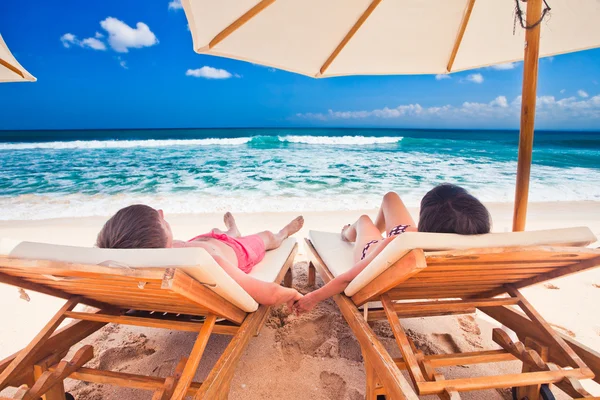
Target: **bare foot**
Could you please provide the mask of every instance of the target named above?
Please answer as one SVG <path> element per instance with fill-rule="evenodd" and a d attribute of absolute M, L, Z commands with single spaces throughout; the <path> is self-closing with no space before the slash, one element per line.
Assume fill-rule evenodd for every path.
<path fill-rule="evenodd" d="M 227 229 L 227 234 L 232 237 L 239 237 L 242 235 L 241 234 L 238 228 L 235 220 L 233 216 L 230 212 L 226 212 L 224 215 L 224 223 Z"/>
<path fill-rule="evenodd" d="M 294 234 L 300 230 L 303 226 L 304 222 L 304 220 L 303 216 L 299 216 L 293 220 L 280 231 L 279 234 L 284 238 L 286 238 Z"/>
<path fill-rule="evenodd" d="M 355 242 L 356 240 L 356 230 L 353 225 L 347 224 L 349 225 L 346 225 L 342 228 L 341 237 L 343 241 L 350 242 Z"/>

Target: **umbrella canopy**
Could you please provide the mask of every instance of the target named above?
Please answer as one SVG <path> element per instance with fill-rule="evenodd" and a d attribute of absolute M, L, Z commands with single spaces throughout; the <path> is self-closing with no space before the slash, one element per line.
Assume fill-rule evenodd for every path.
<path fill-rule="evenodd" d="M 8 48 L 1 35 L 0 36 L 0 82 L 14 82 L 29 81 L 33 82 L 37 80 L 19 64 Z"/>
<path fill-rule="evenodd" d="M 349 75 L 406 74 L 438 74 L 524 60 L 520 131 L 513 225 L 513 231 L 525 230 L 535 120 L 538 61 L 541 57 L 600 47 L 600 0 L 336 0 L 223 0 L 218 3 L 208 0 L 182 0 L 192 36 L 194 48 L 197 52 L 253 62 L 316 77 Z"/>
<path fill-rule="evenodd" d="M 248 61 L 315 77 L 351 75 L 406 74 L 440 74 L 523 60 L 524 31 L 515 18 L 515 0 L 252 0 L 223 1 L 216 3 L 210 0 L 182 0 L 192 35 L 194 51 Z M 542 33 L 539 56 L 544 57 L 600 46 L 600 0 L 547 0 L 553 9 L 542 23 Z"/>

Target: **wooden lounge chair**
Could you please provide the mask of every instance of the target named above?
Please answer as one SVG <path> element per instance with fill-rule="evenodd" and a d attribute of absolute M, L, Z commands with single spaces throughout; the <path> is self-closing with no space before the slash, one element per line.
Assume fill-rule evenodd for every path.
<path fill-rule="evenodd" d="M 418 395 L 436 395 L 445 399 L 459 399 L 459 392 L 498 388 L 512 388 L 515 398 L 532 400 L 549 397 L 547 384 L 554 384 L 574 398 L 590 397 L 577 380 L 593 378 L 600 383 L 600 354 L 554 331 L 551 327 L 523 296 L 518 289 L 548 280 L 582 271 L 600 265 L 600 250 L 582 247 L 597 240 L 587 227 L 532 232 L 501 233 L 473 236 L 424 233 L 405 233 L 392 241 L 349 285 L 344 293 L 334 298 L 342 313 L 361 345 L 365 364 L 367 384 L 367 399 L 375 399 L 377 395 L 387 395 L 394 399 L 417 399 L 417 395 L 399 370 L 407 370 Z M 500 346 L 500 350 L 438 355 L 423 355 L 405 334 L 400 319 L 404 318 L 473 313 L 477 308 L 515 332 L 522 342 L 514 343 L 502 329 L 493 330 L 493 340 Z M 316 268 L 325 283 L 353 266 L 352 245 L 342 241 L 338 233 L 313 232 L 306 241 L 309 255 L 309 284 L 314 284 Z M 518 374 L 446 380 L 435 368 L 447 366 L 507 361 L 520 359 L 523 363 L 522 373 Z M 385 319 L 389 322 L 403 359 L 392 359 L 369 326 L 370 321 Z M 369 302 L 381 302 L 377 308 L 369 307 Z M 515 311 L 518 306 L 525 314 Z"/>
<path fill-rule="evenodd" d="M 130 250 L 117 250 L 73 247 L 24 242 L 0 255 L 0 282 L 66 299 L 66 303 L 25 349 L 0 362 L 0 388 L 27 386 L 17 391 L 13 398 L 24 399 L 39 399 L 43 393 L 46 400 L 65 400 L 63 380 L 67 378 L 96 383 L 103 383 L 151 391 L 154 399 L 182 399 L 190 395 L 195 399 L 226 399 L 230 383 L 238 361 L 252 336 L 257 335 L 269 314 L 269 307 L 257 304 L 214 260 L 203 248 Z M 93 348 L 83 346 L 70 361 L 60 361 L 72 347 L 108 323 L 197 332 L 198 336 L 189 356 L 181 359 L 172 376 L 162 378 L 85 368 L 84 364 L 93 357 Z M 297 250 L 295 239 L 287 239 L 279 249 L 268 252 L 263 261 L 254 268 L 250 275 L 264 281 L 279 282 L 284 278 L 286 285 L 291 286 L 291 267 Z M 233 336 L 231 341 L 204 382 L 192 382 L 209 337 L 213 333 Z M 75 312 L 76 304 L 86 304 L 100 310 L 96 312 Z M 59 326 L 67 317 L 76 321 L 58 331 Z"/>

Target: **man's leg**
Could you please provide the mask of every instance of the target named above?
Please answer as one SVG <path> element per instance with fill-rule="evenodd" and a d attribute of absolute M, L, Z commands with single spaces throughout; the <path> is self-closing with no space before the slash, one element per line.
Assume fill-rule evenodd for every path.
<path fill-rule="evenodd" d="M 292 235 L 300 230 L 304 224 L 304 220 L 301 215 L 293 220 L 283 228 L 277 233 L 275 233 L 268 231 L 261 232 L 257 234 L 263 241 L 265 244 L 266 251 L 278 248 L 286 238 Z"/>
<path fill-rule="evenodd" d="M 227 231 L 223 231 L 218 228 L 213 229 L 213 231 L 219 234 L 225 234 L 233 238 L 237 238 L 241 236 L 241 234 L 237 226 L 237 224 L 233 216 L 230 212 L 226 212 L 224 216 L 224 221 Z"/>

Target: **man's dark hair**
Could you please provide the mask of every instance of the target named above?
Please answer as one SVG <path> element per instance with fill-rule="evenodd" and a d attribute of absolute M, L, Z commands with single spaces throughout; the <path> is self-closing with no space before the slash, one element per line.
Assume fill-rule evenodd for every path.
<path fill-rule="evenodd" d="M 491 218 L 489 213 L 485 206 L 476 198 L 468 193 L 464 188 L 451 184 L 446 183 L 436 187 L 427 193 L 423 198 L 421 202 L 420 215 L 418 226 L 419 232 L 453 233 L 467 235 L 489 233 L 491 228 Z"/>
<path fill-rule="evenodd" d="M 145 205 L 133 205 L 119 210 L 116 214 L 107 221 L 98 235 L 96 245 L 101 248 L 127 249 L 142 248 L 164 248 L 167 244 L 167 235 L 160 220 L 160 215 L 157 210 Z"/>

